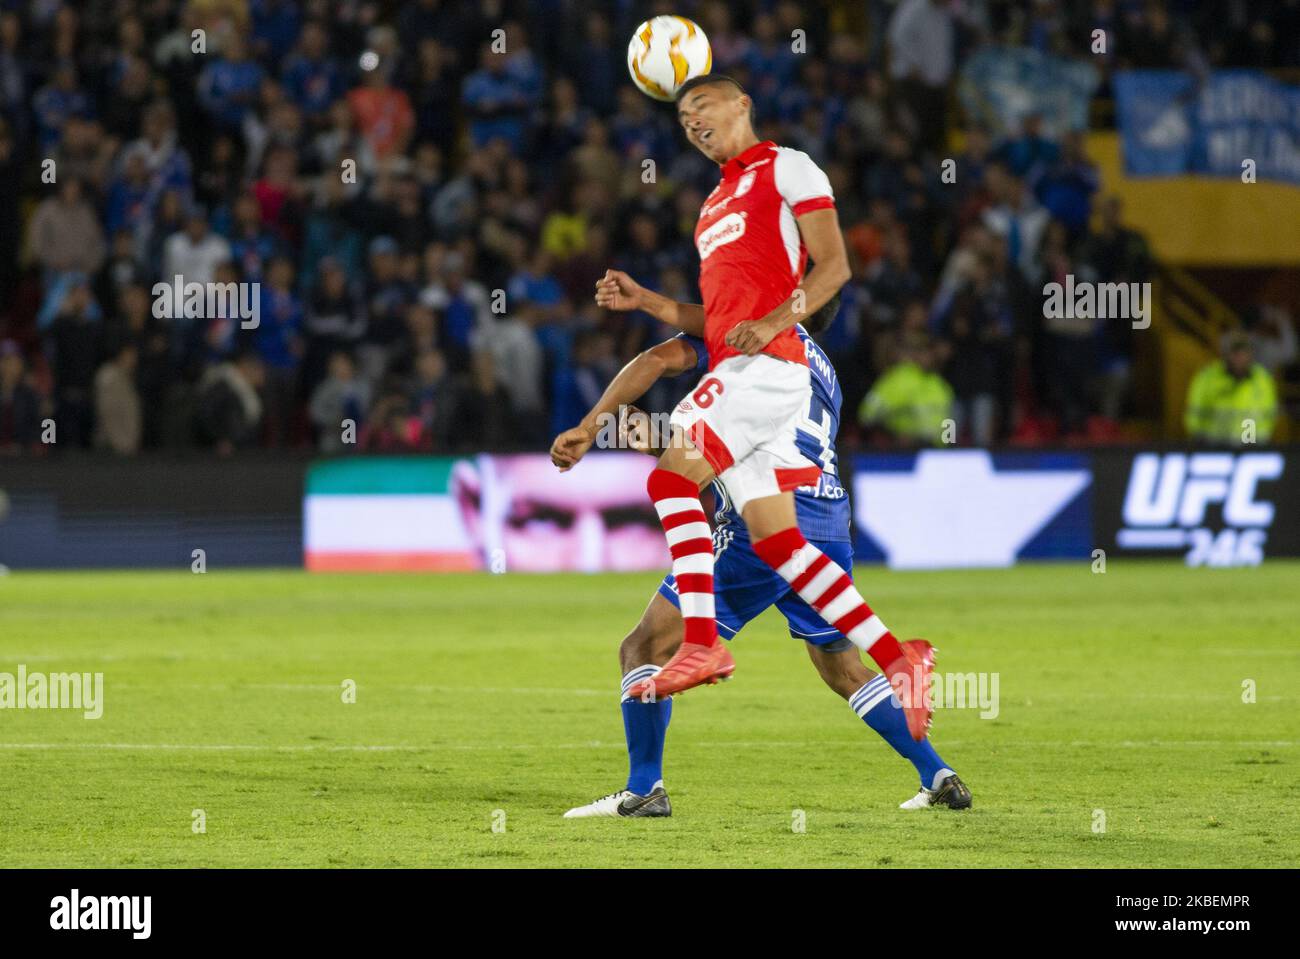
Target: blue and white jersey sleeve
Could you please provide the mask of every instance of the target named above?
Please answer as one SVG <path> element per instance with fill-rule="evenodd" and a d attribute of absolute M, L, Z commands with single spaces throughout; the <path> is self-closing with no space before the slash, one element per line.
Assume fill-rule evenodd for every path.
<path fill-rule="evenodd" d="M 709 365 L 709 355 L 707 347 L 703 339 L 683 332 L 676 335 L 675 339 L 681 340 L 691 346 L 695 352 L 697 361 L 693 371 L 700 374 L 707 372 Z"/>

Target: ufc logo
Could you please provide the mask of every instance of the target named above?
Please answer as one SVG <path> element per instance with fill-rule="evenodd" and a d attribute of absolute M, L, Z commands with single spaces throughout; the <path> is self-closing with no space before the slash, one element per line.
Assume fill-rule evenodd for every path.
<path fill-rule="evenodd" d="M 1124 519 L 1129 526 L 1171 526 L 1194 527 L 1204 522 L 1208 505 L 1222 503 L 1224 523 L 1233 527 L 1266 527 L 1271 524 L 1275 511 L 1272 502 L 1256 498 L 1258 482 L 1279 479 L 1283 473 L 1284 461 L 1279 453 L 1262 453 L 1234 455 L 1230 453 L 1198 453 L 1190 456 L 1175 453 L 1166 455 L 1144 454 L 1135 457 L 1124 505 Z"/>
<path fill-rule="evenodd" d="M 715 395 L 720 395 L 723 391 L 723 383 L 715 377 L 709 377 L 701 383 L 692 396 L 699 408 L 708 408 L 713 403 Z"/>

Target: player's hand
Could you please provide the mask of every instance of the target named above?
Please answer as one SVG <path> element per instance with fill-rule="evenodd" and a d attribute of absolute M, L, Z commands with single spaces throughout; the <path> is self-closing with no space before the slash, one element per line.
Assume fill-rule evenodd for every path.
<path fill-rule="evenodd" d="M 618 427 L 620 446 L 638 452 L 657 456 L 662 452 L 652 445 L 651 419 L 646 412 L 631 404 L 626 404 L 620 408 Z"/>
<path fill-rule="evenodd" d="M 568 471 L 583 457 L 593 444 L 596 436 L 595 432 L 584 427 L 578 426 L 565 431 L 555 438 L 550 451 L 552 463 L 562 472 Z"/>
<path fill-rule="evenodd" d="M 641 308 L 643 288 L 625 272 L 614 270 L 607 270 L 605 274 L 596 284 L 595 302 L 601 307 L 618 311 L 627 311 Z"/>
<path fill-rule="evenodd" d="M 750 356 L 759 354 L 780 330 L 765 319 L 740 322 L 725 336 L 725 342 L 745 355 Z"/>

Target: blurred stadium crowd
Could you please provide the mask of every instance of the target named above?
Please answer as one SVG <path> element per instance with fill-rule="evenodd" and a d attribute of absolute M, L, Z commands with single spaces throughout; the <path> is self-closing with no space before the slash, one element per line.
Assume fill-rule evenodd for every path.
<path fill-rule="evenodd" d="M 975 51 L 1006 44 L 1083 58 L 1092 28 L 1111 32 L 1100 83 L 1115 67 L 1300 66 L 1300 1 L 1202 3 L 1185 0 L 772 2 L 768 0 L 650 3 L 250 0 L 0 1 L 0 433 L 0 450 L 40 449 L 41 420 L 56 418 L 59 445 L 104 446 L 120 452 L 190 446 L 397 450 L 545 448 L 552 433 L 577 422 L 622 362 L 670 333 L 646 316 L 604 314 L 590 301 L 594 282 L 609 265 L 674 298 L 697 301 L 692 227 L 717 174 L 677 133 L 673 109 L 642 96 L 626 79 L 625 41 L 640 19 L 668 11 L 696 17 L 712 40 L 715 70 L 735 76 L 754 96 L 760 136 L 807 151 L 830 175 L 855 272 L 837 318 L 820 338 L 839 369 L 850 440 L 887 443 L 932 442 L 944 417 L 957 417 L 963 442 L 1109 441 L 1128 410 L 1133 335 L 1128 321 L 1044 320 L 1042 286 L 1069 273 L 1104 282 L 1149 279 L 1153 257 L 1115 199 L 1101 195 L 1080 134 L 1030 120 L 1017 130 L 985 129 L 964 119 L 952 96 L 957 69 Z M 155 317 L 153 285 L 181 275 L 185 282 L 259 282 L 260 327 L 245 331 L 236 314 L 192 320 Z M 1278 369 L 1296 358 L 1291 318 L 1276 314 L 1232 347 L 1250 379 L 1257 358 Z M 686 384 L 660 384 L 647 406 L 667 409 Z M 946 184 L 939 173 L 954 132 L 958 177 Z M 806 31 L 807 52 L 791 51 L 794 30 Z M 194 53 L 193 30 L 204 30 L 205 52 Z M 339 425 L 356 422 L 355 448 Z"/>

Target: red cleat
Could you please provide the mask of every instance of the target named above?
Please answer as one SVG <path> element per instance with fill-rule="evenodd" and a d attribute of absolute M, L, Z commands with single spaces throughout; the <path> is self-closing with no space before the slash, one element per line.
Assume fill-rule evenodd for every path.
<path fill-rule="evenodd" d="M 640 698 L 648 694 L 655 698 L 661 698 L 705 684 L 712 685 L 730 677 L 735 668 L 734 659 L 723 642 L 719 641 L 709 647 L 691 643 L 683 643 L 659 673 L 634 685 L 628 691 L 629 697 Z"/>
<path fill-rule="evenodd" d="M 894 661 L 885 671 L 885 675 L 902 705 L 910 734 L 915 741 L 924 741 L 931 724 L 933 711 L 931 689 L 935 650 L 927 640 L 913 639 L 900 643 L 904 656 Z"/>

